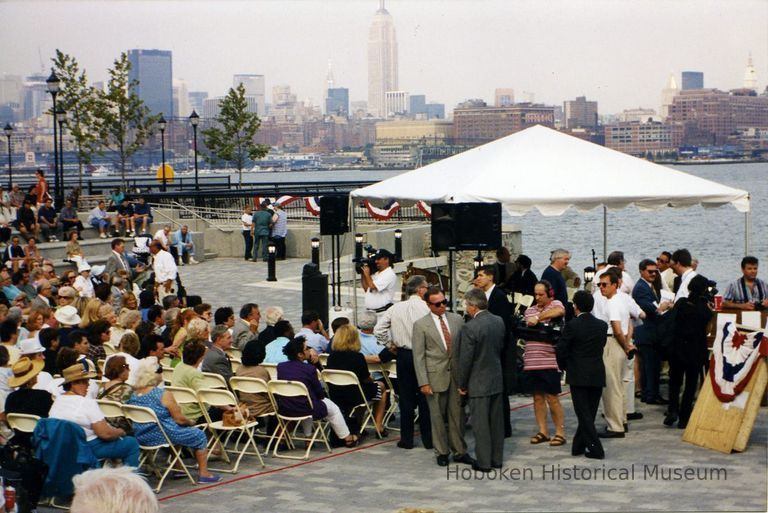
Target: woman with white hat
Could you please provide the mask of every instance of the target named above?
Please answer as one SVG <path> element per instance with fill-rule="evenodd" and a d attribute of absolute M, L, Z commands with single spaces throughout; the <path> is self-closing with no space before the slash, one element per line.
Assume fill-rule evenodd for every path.
<path fill-rule="evenodd" d="M 25 357 L 41 365 L 41 369 L 45 368 L 45 349 L 38 338 L 29 338 L 19 342 L 19 348 L 22 358 Z M 42 369 L 36 377 L 37 384 L 33 386 L 37 390 L 43 390 L 55 396 L 59 395 L 62 391 L 58 388 L 58 384 L 54 382 L 54 376 Z"/>
<path fill-rule="evenodd" d="M 54 315 L 59 324 L 59 335 L 58 337 L 60 346 L 66 346 L 68 342 L 68 335 L 73 331 L 77 329 L 81 321 L 81 318 L 78 313 L 77 309 L 74 306 L 69 305 L 58 308 Z"/>
<path fill-rule="evenodd" d="M 84 429 L 86 440 L 96 458 L 101 459 L 121 459 L 125 465 L 138 468 L 139 460 L 139 446 L 137 440 L 133 437 L 126 436 L 125 431 L 113 427 L 108 424 L 95 399 L 87 397 L 90 380 L 97 377 L 96 370 L 92 363 L 87 360 L 82 360 L 77 363 L 66 368 L 63 371 L 65 393 L 57 398 L 50 411 L 49 417 L 74 422 Z"/>
<path fill-rule="evenodd" d="M 18 389 L 7 396 L 5 407 L 5 413 L 19 413 L 35 415 L 42 417 L 48 417 L 53 401 L 53 397 L 48 391 L 36 389 L 39 374 L 43 371 L 44 360 L 22 356 L 12 367 L 12 376 L 8 381 L 9 386 Z M 16 431 L 13 439 L 15 443 L 31 447 L 31 434 Z"/>
<path fill-rule="evenodd" d="M 92 281 L 90 279 L 91 266 L 85 262 L 78 267 L 78 276 L 73 285 L 81 297 L 91 298 L 94 297 L 94 289 Z"/>

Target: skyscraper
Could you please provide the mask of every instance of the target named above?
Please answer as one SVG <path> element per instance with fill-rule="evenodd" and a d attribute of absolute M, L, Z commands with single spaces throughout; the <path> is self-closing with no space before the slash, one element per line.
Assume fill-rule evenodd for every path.
<path fill-rule="evenodd" d="M 743 88 L 750 89 L 756 91 L 757 89 L 757 76 L 755 68 L 752 61 L 752 57 L 750 52 L 747 65 L 745 72 Z"/>
<path fill-rule="evenodd" d="M 689 71 L 682 71 L 682 90 L 704 89 L 704 76 L 703 72 Z"/>
<path fill-rule="evenodd" d="M 673 102 L 674 97 L 678 94 L 680 90 L 675 79 L 674 74 L 670 74 L 666 87 L 661 91 L 661 102 L 660 115 L 662 120 L 665 120 L 669 114 L 669 109 Z"/>
<path fill-rule="evenodd" d="M 384 0 L 380 0 L 380 7 L 375 14 L 369 31 L 368 48 L 368 109 L 370 114 L 377 117 L 383 117 L 387 114 L 385 106 L 385 92 L 398 90 L 398 51 L 394 25 L 392 18 L 384 5 Z"/>
<path fill-rule="evenodd" d="M 564 102 L 564 108 L 566 128 L 597 128 L 598 122 L 598 105 L 596 101 L 587 101 L 583 95 L 582 97 L 578 97 L 574 100 Z"/>
<path fill-rule="evenodd" d="M 514 104 L 514 90 L 510 88 L 495 88 L 495 101 L 494 105 L 497 107 L 510 106 Z"/>
<path fill-rule="evenodd" d="M 149 109 L 151 114 L 157 114 L 161 113 L 168 117 L 174 116 L 173 101 L 172 56 L 172 52 L 163 50 L 132 49 L 128 51 L 128 57 L 131 67 L 129 74 L 129 81 L 137 80 L 136 93 Z"/>
<path fill-rule="evenodd" d="M 327 90 L 326 105 L 326 113 L 332 115 L 349 116 L 349 88 L 330 88 Z"/>
<path fill-rule="evenodd" d="M 253 97 L 257 106 L 257 113 L 260 117 L 264 117 L 266 113 L 265 90 L 265 80 L 264 75 L 250 74 L 237 74 L 233 76 L 233 87 L 237 87 L 241 82 L 244 86 L 245 90 L 245 95 L 248 97 Z"/>

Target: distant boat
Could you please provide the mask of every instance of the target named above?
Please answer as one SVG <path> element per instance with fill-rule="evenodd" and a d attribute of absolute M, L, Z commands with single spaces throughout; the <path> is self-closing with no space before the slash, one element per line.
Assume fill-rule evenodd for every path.
<path fill-rule="evenodd" d="M 321 168 L 321 160 L 319 156 L 315 154 L 271 154 L 257 161 L 251 171 L 255 172 L 262 171 L 288 171 L 311 170 L 316 170 Z"/>
<path fill-rule="evenodd" d="M 87 174 L 93 177 L 102 177 L 111 176 L 112 174 L 111 170 L 103 165 L 96 167 L 92 165 L 88 165 L 86 169 L 86 174 Z"/>

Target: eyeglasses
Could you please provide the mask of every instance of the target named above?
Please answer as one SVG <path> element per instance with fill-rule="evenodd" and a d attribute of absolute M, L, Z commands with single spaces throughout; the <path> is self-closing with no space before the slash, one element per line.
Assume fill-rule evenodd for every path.
<path fill-rule="evenodd" d="M 657 262 L 664 264 L 666 264 L 670 262 L 671 261 L 660 258 L 656 258 Z"/>
<path fill-rule="evenodd" d="M 437 308 L 437 307 L 444 306 L 448 304 L 448 300 L 446 299 L 441 300 L 443 301 L 435 302 L 430 302 L 429 304 Z"/>
<path fill-rule="evenodd" d="M 657 274 L 658 272 L 658 270 L 647 270 L 644 272 L 648 272 L 650 274 Z"/>
<path fill-rule="evenodd" d="M 601 288 L 605 288 L 609 286 L 611 284 L 607 282 L 600 282 L 599 284 L 598 282 L 598 287 Z"/>

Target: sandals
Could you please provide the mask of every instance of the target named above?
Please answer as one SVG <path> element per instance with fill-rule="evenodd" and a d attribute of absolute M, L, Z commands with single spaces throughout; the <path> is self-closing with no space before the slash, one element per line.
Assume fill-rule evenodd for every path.
<path fill-rule="evenodd" d="M 566 440 L 563 436 L 559 435 L 555 435 L 552 439 L 549 444 L 551 446 L 561 446 L 566 444 Z"/>
<path fill-rule="evenodd" d="M 352 434 L 352 440 L 346 441 L 345 442 L 345 446 L 348 447 L 356 447 L 360 442 L 360 437 L 357 435 Z"/>
<path fill-rule="evenodd" d="M 530 441 L 531 444 L 540 444 L 551 440 L 550 439 L 549 437 L 540 432 L 539 432 L 531 438 Z"/>

